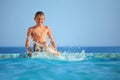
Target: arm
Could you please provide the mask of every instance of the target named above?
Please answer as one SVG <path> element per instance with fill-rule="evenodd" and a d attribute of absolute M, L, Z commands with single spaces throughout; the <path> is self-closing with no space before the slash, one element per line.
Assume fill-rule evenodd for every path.
<path fill-rule="evenodd" d="M 32 53 L 32 52 L 30 48 L 30 39 L 32 31 L 32 30 L 33 29 L 29 28 L 27 34 L 26 42 L 25 45 L 28 52 L 31 57 Z"/>
<path fill-rule="evenodd" d="M 56 45 L 53 38 L 51 31 L 49 27 L 45 27 L 48 29 L 48 33 L 47 34 L 50 40 L 52 47 L 56 49 Z"/>

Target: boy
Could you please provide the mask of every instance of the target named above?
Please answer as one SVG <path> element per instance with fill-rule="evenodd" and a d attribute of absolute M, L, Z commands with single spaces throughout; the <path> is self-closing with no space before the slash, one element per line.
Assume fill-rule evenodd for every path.
<path fill-rule="evenodd" d="M 57 51 L 56 45 L 53 39 L 51 31 L 49 27 L 48 26 L 44 26 L 43 24 L 45 20 L 45 17 L 43 12 L 41 11 L 37 11 L 39 12 L 36 12 L 34 19 L 36 23 L 36 25 L 32 27 L 29 28 L 27 34 L 26 42 L 25 45 L 28 52 L 28 55 L 31 56 L 32 56 L 32 52 L 30 48 L 30 38 L 32 37 L 34 44 L 34 51 L 38 51 L 42 52 L 45 51 L 43 52 L 54 53 L 56 55 L 60 55 L 60 52 Z M 46 40 L 46 38 L 47 34 L 49 38 L 52 46 L 52 48 L 47 45 Z"/>

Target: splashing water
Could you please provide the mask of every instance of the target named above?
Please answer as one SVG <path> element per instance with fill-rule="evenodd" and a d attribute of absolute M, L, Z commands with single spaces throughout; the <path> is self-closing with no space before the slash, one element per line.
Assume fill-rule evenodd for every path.
<path fill-rule="evenodd" d="M 60 53 L 62 54 L 58 56 L 56 55 L 43 52 L 35 52 L 33 53 L 31 58 L 40 58 L 53 59 L 59 60 L 72 61 L 78 61 L 86 59 L 85 58 L 85 50 L 82 50 L 82 52 L 72 53 L 66 53 L 68 52 Z M 29 58 L 27 54 L 0 54 L 0 58 Z"/>
<path fill-rule="evenodd" d="M 118 53 L 85 53 L 85 50 L 80 51 L 82 52 L 70 53 L 66 52 L 60 53 L 62 54 L 58 56 L 56 55 L 43 52 L 34 52 L 31 58 L 34 58 L 47 59 L 61 60 L 66 61 L 74 61 L 89 60 L 98 60 L 102 61 L 100 60 L 105 61 L 103 60 L 107 61 L 105 60 L 110 61 L 119 61 L 120 59 L 120 54 Z M 30 58 L 27 54 L 27 53 L 23 54 L 0 54 L 0 58 Z"/>
<path fill-rule="evenodd" d="M 62 54 L 58 56 L 56 55 L 43 52 L 34 52 L 32 56 L 32 58 L 41 58 L 54 59 L 58 60 L 71 61 L 78 61 L 86 59 L 85 58 L 85 50 L 81 50 L 83 51 L 79 53 L 65 53 L 67 52 L 61 53 Z"/>

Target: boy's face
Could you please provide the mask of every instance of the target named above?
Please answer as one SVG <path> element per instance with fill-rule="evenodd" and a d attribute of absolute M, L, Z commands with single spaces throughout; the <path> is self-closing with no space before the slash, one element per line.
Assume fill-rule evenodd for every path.
<path fill-rule="evenodd" d="M 42 25 L 45 20 L 45 19 L 44 15 L 37 15 L 34 19 L 37 25 Z"/>

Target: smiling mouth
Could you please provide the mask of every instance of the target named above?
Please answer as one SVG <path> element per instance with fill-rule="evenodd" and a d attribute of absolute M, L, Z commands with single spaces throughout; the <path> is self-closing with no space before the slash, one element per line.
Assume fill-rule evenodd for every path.
<path fill-rule="evenodd" d="M 42 22 L 37 22 L 40 23 L 44 23 Z"/>

